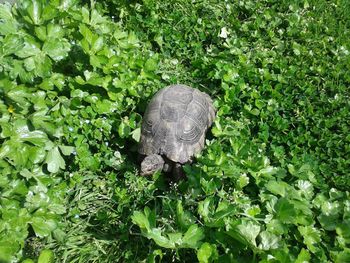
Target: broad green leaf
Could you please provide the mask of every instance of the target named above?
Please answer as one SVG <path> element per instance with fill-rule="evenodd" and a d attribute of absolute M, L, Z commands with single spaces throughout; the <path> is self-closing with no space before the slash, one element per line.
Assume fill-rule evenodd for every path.
<path fill-rule="evenodd" d="M 54 263 L 54 255 L 53 251 L 48 249 L 45 249 L 41 251 L 38 259 L 38 263 Z"/>
<path fill-rule="evenodd" d="M 26 40 L 25 38 L 24 44 L 22 48 L 15 52 L 16 55 L 21 58 L 25 58 L 39 54 L 41 52 L 40 47 L 40 46 L 34 39 L 28 38 Z"/>
<path fill-rule="evenodd" d="M 296 210 L 295 210 L 293 205 L 288 199 L 284 198 L 280 198 L 276 204 L 275 207 L 277 218 L 283 222 L 284 223 L 291 223 L 295 222 L 295 218 L 297 214 Z"/>
<path fill-rule="evenodd" d="M 93 40 L 92 44 L 91 45 L 91 52 L 96 53 L 102 49 L 104 45 L 104 41 L 103 37 L 100 36 Z"/>
<path fill-rule="evenodd" d="M 236 183 L 237 187 L 240 189 L 242 189 L 249 184 L 249 177 L 245 174 L 241 174 L 238 179 Z"/>
<path fill-rule="evenodd" d="M 211 205 L 212 199 L 208 197 L 203 201 L 199 202 L 198 208 L 198 212 L 201 217 L 203 217 L 204 220 L 207 221 L 209 220 L 210 214 L 214 212 L 214 211 L 209 210 L 211 209 Z"/>
<path fill-rule="evenodd" d="M 349 246 L 350 242 L 350 233 L 349 229 L 350 225 L 350 219 L 346 219 L 348 220 L 345 220 L 341 223 L 337 225 L 336 230 L 336 232 L 338 236 L 338 241 L 341 247 L 345 248 Z"/>
<path fill-rule="evenodd" d="M 261 239 L 260 243 L 258 247 L 263 250 L 268 250 L 277 249 L 280 245 L 280 237 L 267 231 L 262 231 L 259 235 L 260 239 Z"/>
<path fill-rule="evenodd" d="M 215 245 L 205 242 L 206 243 L 203 243 L 197 252 L 197 257 L 199 262 L 202 263 L 208 263 L 218 259 L 218 253 Z"/>
<path fill-rule="evenodd" d="M 332 257 L 335 263 L 345 263 L 350 262 L 350 249 L 348 248 L 346 248 L 342 251 L 338 252 L 334 252 L 332 253 Z"/>
<path fill-rule="evenodd" d="M 36 216 L 31 219 L 31 224 L 34 230 L 35 234 L 39 237 L 46 237 L 57 227 L 57 223 L 54 220 Z"/>
<path fill-rule="evenodd" d="M 69 146 L 60 145 L 59 148 L 61 151 L 63 155 L 68 156 L 74 152 L 75 151 L 75 147 Z"/>
<path fill-rule="evenodd" d="M 137 142 L 141 141 L 140 140 L 141 133 L 141 129 L 139 128 L 137 128 L 131 132 L 132 136 L 133 139 Z"/>
<path fill-rule="evenodd" d="M 64 36 L 64 30 L 61 25 L 52 23 L 49 23 L 47 26 L 47 38 L 52 39 L 53 42 L 53 39 L 63 41 L 61 40 L 66 40 L 61 38 L 65 37 Z"/>
<path fill-rule="evenodd" d="M 182 202 L 180 201 L 177 202 L 176 210 L 176 214 L 177 222 L 180 228 L 183 229 L 187 229 L 195 222 L 195 218 L 194 217 L 190 212 L 191 211 L 186 211 L 183 209 Z"/>
<path fill-rule="evenodd" d="M 311 256 L 307 249 L 302 248 L 295 262 L 296 263 L 301 263 L 310 262 L 311 258 Z"/>
<path fill-rule="evenodd" d="M 151 58 L 150 58 L 146 61 L 145 66 L 145 70 L 153 72 L 154 71 L 158 68 L 158 64 L 156 60 L 157 59 Z"/>
<path fill-rule="evenodd" d="M 169 239 L 169 242 L 175 244 L 175 246 L 177 246 L 181 244 L 182 242 L 182 234 L 181 232 L 178 232 L 174 233 L 168 233 L 167 235 Z"/>
<path fill-rule="evenodd" d="M 96 104 L 96 111 L 100 114 L 104 114 L 113 113 L 116 109 L 116 105 L 112 102 L 108 100 L 104 100 L 102 101 L 98 100 Z"/>
<path fill-rule="evenodd" d="M 150 207 L 145 207 L 144 210 L 144 212 L 136 211 L 133 214 L 131 218 L 132 218 L 133 223 L 138 225 L 141 229 L 141 230 L 145 229 L 143 230 L 151 231 L 151 229 L 156 227 L 156 224 L 155 213 L 148 208 Z"/>
<path fill-rule="evenodd" d="M 0 159 L 2 159 L 9 155 L 9 154 L 11 151 L 11 147 L 7 142 L 7 144 L 5 143 L 1 146 L 0 151 Z"/>
<path fill-rule="evenodd" d="M 162 235 L 162 233 L 161 229 L 157 228 L 153 228 L 145 234 L 146 237 L 154 240 L 155 243 L 160 246 L 166 248 L 174 249 L 176 246 L 176 244 L 167 238 Z"/>
<path fill-rule="evenodd" d="M 148 220 L 144 214 L 145 213 L 143 213 L 139 211 L 134 211 L 134 212 L 131 218 L 134 224 L 138 225 L 141 229 L 145 229 L 149 231 L 151 231 L 151 229 L 150 224 Z"/>
<path fill-rule="evenodd" d="M 35 0 L 31 0 L 33 1 L 29 1 L 25 2 L 26 6 L 25 4 L 26 11 L 28 14 L 31 20 L 27 22 L 31 22 L 36 25 L 39 25 L 41 22 L 42 5 L 41 1 Z"/>
<path fill-rule="evenodd" d="M 316 253 L 320 250 L 321 234 L 315 227 L 309 226 L 299 226 L 298 229 L 304 240 L 304 243 L 307 247 L 312 253 Z"/>
<path fill-rule="evenodd" d="M 59 16 L 60 13 L 56 11 L 58 10 L 52 5 L 54 5 L 60 0 L 54 0 L 56 1 L 51 1 L 49 5 L 43 5 L 43 8 L 41 16 L 41 20 L 44 22 L 49 21 L 49 22 L 53 21 L 55 17 Z"/>
<path fill-rule="evenodd" d="M 35 58 L 33 57 L 29 57 L 25 59 L 24 62 L 24 66 L 27 71 L 34 71 L 36 66 L 35 62 Z"/>
<path fill-rule="evenodd" d="M 303 196 L 310 200 L 313 197 L 314 193 L 314 189 L 312 185 L 309 181 L 303 180 L 298 180 L 297 182 L 297 186 L 301 191 Z"/>
<path fill-rule="evenodd" d="M 199 247 L 199 242 L 204 238 L 204 234 L 203 230 L 196 225 L 191 225 L 184 235 L 183 239 L 183 243 L 182 247 L 197 248 Z"/>
<path fill-rule="evenodd" d="M 119 126 L 118 129 L 118 133 L 121 138 L 124 138 L 129 136 L 131 129 L 129 125 L 124 121 L 122 121 Z"/>
<path fill-rule="evenodd" d="M 64 169 L 65 167 L 65 162 L 60 153 L 58 147 L 53 147 L 48 153 L 45 162 L 47 164 L 47 168 L 49 172 L 54 173 L 58 172 L 60 168 L 61 169 Z"/>
<path fill-rule="evenodd" d="M 8 34 L 4 39 L 3 41 L 2 52 L 1 52 L 3 56 L 7 56 L 7 55 L 15 53 L 22 49 L 24 46 L 24 42 L 20 35 Z"/>
<path fill-rule="evenodd" d="M 5 4 L 1 5 L 0 6 L 0 17 L 5 20 L 10 20 L 14 19 L 14 18 L 11 12 L 11 7 L 8 5 L 3 5 Z"/>
<path fill-rule="evenodd" d="M 79 31 L 87 42 L 88 42 L 91 46 L 93 38 L 93 34 L 92 32 L 86 25 L 82 24 L 79 27 Z"/>
<path fill-rule="evenodd" d="M 45 145 L 45 144 L 48 140 L 47 136 L 44 132 L 37 130 L 29 132 L 30 131 L 23 131 L 23 130 L 18 134 L 20 139 L 23 141 L 29 142 L 33 144 L 41 147 Z"/>
<path fill-rule="evenodd" d="M 106 17 L 101 15 L 96 9 L 94 9 L 91 11 L 90 24 L 93 26 L 95 26 L 99 24 L 104 25 L 102 24 L 107 24 L 109 22 L 107 18 Z M 110 31 L 108 30 L 103 30 L 104 33 L 110 33 Z"/>
<path fill-rule="evenodd" d="M 286 183 L 282 181 L 277 181 L 271 180 L 266 184 L 266 188 L 271 192 L 275 194 L 279 195 L 283 197 L 285 197 L 287 193 L 287 191 L 290 186 Z"/>
<path fill-rule="evenodd" d="M 10 237 L 8 237 L 2 236 L 0 240 L 0 261 L 5 262 L 9 262 L 13 261 L 15 253 L 17 252 L 20 247 L 19 243 L 14 239 Z"/>
<path fill-rule="evenodd" d="M 54 60 L 57 61 L 59 61 L 65 58 L 68 54 L 70 50 L 70 45 L 66 39 L 62 39 L 62 37 L 58 42 L 56 38 L 49 38 L 44 44 L 42 48 L 43 52 L 44 52 Z"/>
<path fill-rule="evenodd" d="M 47 28 L 44 26 L 36 26 L 34 30 L 36 35 L 41 41 L 45 41 L 47 37 Z"/>
<path fill-rule="evenodd" d="M 257 224 L 251 221 L 237 221 L 232 223 L 231 227 L 230 225 L 230 230 L 226 232 L 231 236 L 243 244 L 251 246 L 256 247 L 256 239 L 260 232 L 260 225 Z"/>
<path fill-rule="evenodd" d="M 61 0 L 60 3 L 60 8 L 63 10 L 67 11 L 68 9 L 76 4 L 77 0 Z"/>

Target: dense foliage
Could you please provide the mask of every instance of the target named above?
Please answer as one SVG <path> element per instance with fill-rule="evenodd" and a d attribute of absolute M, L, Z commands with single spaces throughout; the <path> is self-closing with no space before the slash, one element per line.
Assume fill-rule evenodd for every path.
<path fill-rule="evenodd" d="M 350 176 L 350 97 L 350 22 L 348 1 L 303 0 L 287 1 L 262 0 L 222 1 L 153 0 L 84 2 L 69 0 L 21 0 L 16 5 L 0 4 L 0 262 L 16 262 L 31 258 L 40 262 L 98 262 L 327 262 L 350 262 Z M 206 142 L 206 148 L 193 164 L 184 166 L 188 179 L 177 184 L 168 184 L 163 174 L 157 173 L 151 178 L 139 177 L 136 146 L 139 139 L 142 115 L 151 96 L 159 89 L 171 83 L 184 83 L 207 92 L 215 101 L 217 117 Z"/>

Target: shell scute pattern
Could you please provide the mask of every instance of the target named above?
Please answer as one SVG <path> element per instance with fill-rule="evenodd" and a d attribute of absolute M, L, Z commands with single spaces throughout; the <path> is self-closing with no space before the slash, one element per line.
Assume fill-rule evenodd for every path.
<path fill-rule="evenodd" d="M 197 90 L 184 85 L 173 85 L 160 90 L 151 101 L 146 111 L 142 125 L 139 152 L 144 155 L 159 154 L 164 155 L 169 159 L 175 162 L 184 163 L 190 160 L 192 156 L 201 151 L 204 147 L 205 133 L 207 129 L 212 123 L 215 117 L 215 111 L 210 97 L 206 94 Z"/>

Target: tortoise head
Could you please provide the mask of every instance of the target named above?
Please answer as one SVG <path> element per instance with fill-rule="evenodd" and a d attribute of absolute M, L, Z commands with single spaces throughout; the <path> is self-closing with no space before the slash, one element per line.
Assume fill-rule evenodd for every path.
<path fill-rule="evenodd" d="M 156 154 L 152 154 L 145 157 L 141 164 L 141 175 L 145 176 L 148 175 L 152 175 L 154 172 L 162 170 L 165 162 L 161 156 Z"/>

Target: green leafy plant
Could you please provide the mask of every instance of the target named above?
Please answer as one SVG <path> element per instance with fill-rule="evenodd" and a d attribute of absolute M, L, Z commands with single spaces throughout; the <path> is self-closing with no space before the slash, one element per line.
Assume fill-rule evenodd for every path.
<path fill-rule="evenodd" d="M 212 262 L 348 262 L 350 257 L 349 149 L 349 75 L 350 25 L 347 1 L 240 1 L 236 3 L 204 1 L 113 1 L 57 1 L 23 0 L 13 5 L 0 3 L 0 262 L 23 262 L 33 259 L 44 262 Z M 159 88 L 174 83 L 184 83 L 207 92 L 214 100 L 218 115 L 206 141 L 206 147 L 193 164 L 183 167 L 188 179 L 176 184 L 168 184 L 163 174 L 157 173 L 151 178 L 139 177 L 137 162 L 137 145 L 143 113 L 150 98 Z"/>

